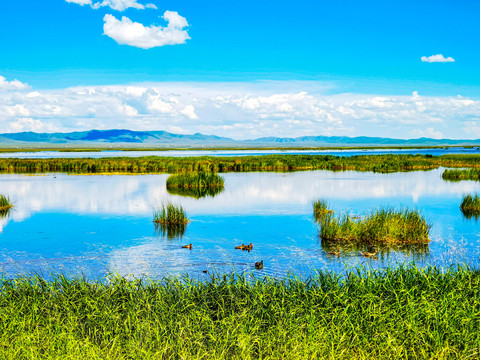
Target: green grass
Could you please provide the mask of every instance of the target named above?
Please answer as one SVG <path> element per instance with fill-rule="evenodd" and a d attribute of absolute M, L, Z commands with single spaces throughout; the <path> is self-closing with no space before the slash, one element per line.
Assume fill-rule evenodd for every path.
<path fill-rule="evenodd" d="M 469 359 L 479 358 L 480 345 L 480 270 L 466 268 L 450 269 L 443 272 L 436 268 L 401 267 L 379 271 L 353 271 L 342 277 L 332 272 L 319 272 L 317 276 L 304 280 L 293 279 L 277 280 L 270 278 L 251 280 L 241 276 L 215 276 L 208 282 L 199 282 L 189 279 L 154 282 L 143 280 L 128 281 L 117 277 L 93 283 L 80 279 L 68 279 L 61 276 L 48 280 L 38 277 L 0 281 L 0 359 L 42 359 L 46 358 L 81 359 L 317 359 Z"/>
<path fill-rule="evenodd" d="M 0 211 L 8 210 L 9 209 L 13 207 L 13 205 L 8 197 L 4 195 L 0 195 Z"/>
<path fill-rule="evenodd" d="M 431 226 L 416 210 L 408 210 L 408 209 L 397 211 L 390 209 L 382 209 L 373 211 L 362 219 L 354 219 L 347 214 L 337 217 L 332 214 L 328 214 L 322 217 L 319 222 L 320 226 L 320 230 L 319 235 L 322 241 L 329 242 L 356 242 L 366 244 L 400 244 L 425 243 L 429 242 L 429 233 Z"/>
<path fill-rule="evenodd" d="M 478 218 L 480 215 L 480 197 L 476 194 L 473 195 L 469 194 L 463 197 L 460 207 L 460 209 L 464 215 L 468 218 L 473 217 Z"/>
<path fill-rule="evenodd" d="M 181 238 L 184 234 L 187 225 L 189 221 L 187 217 L 186 213 L 182 206 L 175 205 L 170 202 L 166 204 L 162 204 L 160 208 L 154 211 L 154 222 L 156 231 L 162 235 L 162 236 L 166 236 L 171 239 L 176 238 Z"/>
<path fill-rule="evenodd" d="M 316 222 L 319 223 L 320 221 L 325 215 L 334 213 L 333 212 L 333 210 L 329 209 L 329 205 L 327 201 L 323 199 L 320 199 L 313 202 L 313 215 Z"/>
<path fill-rule="evenodd" d="M 207 172 L 189 172 L 191 173 L 176 174 L 169 177 L 166 182 L 167 191 L 171 194 L 175 195 L 186 196 L 197 198 L 208 196 L 215 196 L 224 190 L 224 178 L 215 173 Z"/>
<path fill-rule="evenodd" d="M 442 173 L 442 177 L 444 180 L 453 181 L 471 180 L 478 181 L 480 180 L 480 169 L 466 169 L 462 170 L 456 169 L 447 169 Z"/>
<path fill-rule="evenodd" d="M 261 156 L 218 157 L 184 157 L 152 156 L 133 158 L 128 157 L 93 159 L 72 159 L 68 158 L 48 159 L 20 159 L 12 158 L 0 159 L 0 172 L 23 173 L 51 172 L 86 173 L 132 173 L 136 174 L 147 173 L 214 172 L 278 171 L 321 170 L 343 171 L 348 170 L 382 172 L 392 172 L 435 169 L 441 166 L 446 167 L 463 167 L 480 168 L 480 155 L 445 155 L 441 156 L 405 155 L 374 155 L 345 157 L 328 155 L 263 155 Z"/>
<path fill-rule="evenodd" d="M 198 199 L 209 196 L 214 197 L 220 193 L 225 189 L 218 187 L 197 187 L 187 188 L 171 187 L 167 187 L 167 192 L 172 195 L 175 195 L 195 198 Z"/>

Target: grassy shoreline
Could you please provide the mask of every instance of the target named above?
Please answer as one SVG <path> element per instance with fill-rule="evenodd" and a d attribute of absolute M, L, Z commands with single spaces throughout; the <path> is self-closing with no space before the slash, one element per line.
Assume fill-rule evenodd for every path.
<path fill-rule="evenodd" d="M 24 173 L 63 172 L 84 174 L 93 173 L 167 173 L 190 172 L 233 172 L 322 170 L 343 171 L 348 170 L 382 172 L 380 173 L 436 169 L 440 167 L 449 167 L 480 168 L 480 155 L 445 155 L 436 157 L 428 155 L 368 155 L 347 157 L 328 155 L 276 155 L 217 157 L 208 156 L 198 157 L 167 157 L 152 156 L 133 158 L 126 157 L 94 159 L 88 158 L 20 159 L 10 158 L 0 159 L 0 172 L 7 173 Z"/>
<path fill-rule="evenodd" d="M 281 280 L 266 278 L 250 280 L 241 276 L 213 276 L 209 282 L 199 282 L 189 279 L 153 282 L 144 280 L 130 281 L 115 277 L 103 282 L 88 282 L 84 279 L 67 279 L 61 276 L 48 280 L 37 277 L 0 280 L 0 357 L 7 359 L 22 358 L 79 358 L 100 359 L 154 358 L 225 359 L 283 358 L 379 359 L 432 358 L 453 359 L 479 356 L 480 343 L 480 270 L 464 267 L 442 271 L 434 267 L 422 269 L 410 266 L 378 271 L 352 271 L 344 276 L 329 272 L 320 272 L 314 277 L 303 280 L 293 278 Z"/>

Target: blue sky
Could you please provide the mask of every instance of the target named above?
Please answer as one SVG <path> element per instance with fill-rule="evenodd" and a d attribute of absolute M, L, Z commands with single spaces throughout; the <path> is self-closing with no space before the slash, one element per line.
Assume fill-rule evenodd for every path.
<path fill-rule="evenodd" d="M 63 131 L 117 127 L 113 120 L 123 116 L 117 124 L 134 129 L 154 128 L 188 133 L 199 131 L 240 138 L 253 137 L 268 130 L 275 136 L 300 135 L 367 135 L 397 137 L 427 136 L 467 138 L 480 137 L 480 119 L 477 127 L 480 92 L 480 57 L 478 16 L 480 7 L 479 1 L 397 1 L 307 0 L 266 2 L 252 1 L 230 2 L 226 1 L 58 0 L 40 1 L 26 0 L 0 2 L 0 71 L 8 96 L 0 106 L 0 131 Z M 98 107 L 100 88 L 113 107 L 124 108 L 116 112 Z M 421 58 L 441 54 L 449 62 L 424 62 Z M 128 22 L 135 22 L 147 35 L 132 35 Z M 144 90 L 133 95 L 124 89 L 132 84 Z M 85 88 L 96 88 L 95 94 L 83 95 Z M 26 86 L 21 88 L 9 84 L 16 79 Z M 71 108 L 62 107 L 62 95 Z M 78 111 L 90 105 L 92 112 Z M 402 127 L 394 120 L 405 119 Z M 298 98 L 299 93 L 306 93 L 306 99 Z"/>

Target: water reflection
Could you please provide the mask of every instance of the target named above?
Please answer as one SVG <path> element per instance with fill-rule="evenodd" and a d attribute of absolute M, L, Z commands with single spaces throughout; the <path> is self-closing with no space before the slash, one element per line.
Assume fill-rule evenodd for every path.
<path fill-rule="evenodd" d="M 180 224 L 174 224 L 166 225 L 168 224 L 154 222 L 154 225 L 156 233 L 160 236 L 165 237 L 169 239 L 180 239 L 184 236 L 186 229 L 187 225 L 179 223 Z"/>
<path fill-rule="evenodd" d="M 476 222 L 465 219 L 458 207 L 464 194 L 480 190 L 480 183 L 468 181 L 457 183 L 444 182 L 441 178 L 442 169 L 426 172 L 384 174 L 318 171 L 289 173 L 233 173 L 221 174 L 225 179 L 225 190 L 214 197 L 191 198 L 170 194 L 166 189 L 166 175 L 124 176 L 86 176 L 61 174 L 36 176 L 16 175 L 0 175 L 1 191 L 16 203 L 8 217 L 0 218 L 0 270 L 10 275 L 32 271 L 61 271 L 68 274 L 81 273 L 95 277 L 111 271 L 126 275 L 131 274 L 156 277 L 187 272 L 196 278 L 204 278 L 203 270 L 216 271 L 253 271 L 255 261 L 265 260 L 262 274 L 285 276 L 289 273 L 306 276 L 318 269 L 343 270 L 348 267 L 364 264 L 377 268 L 413 260 L 421 265 L 432 264 L 443 266 L 461 262 L 478 265 L 480 252 L 480 230 Z M 432 225 L 431 241 L 427 246 L 379 247 L 377 259 L 365 258 L 359 255 L 366 247 L 325 244 L 318 241 L 318 229 L 312 218 L 312 202 L 320 197 L 329 201 L 335 213 L 347 211 L 353 216 L 381 207 L 405 207 L 418 209 Z M 152 226 L 152 214 L 158 205 L 170 201 L 181 204 L 192 221 L 185 230 L 170 233 Z M 251 252 L 235 250 L 235 245 L 254 243 Z M 182 250 L 180 245 L 193 243 L 192 251 Z M 341 257 L 327 255 L 330 251 L 341 251 Z"/>
<path fill-rule="evenodd" d="M 222 187 L 195 187 L 189 188 L 171 187 L 167 187 L 167 192 L 172 195 L 175 195 L 187 197 L 191 197 L 197 199 L 209 196 L 214 197 L 222 192 L 225 189 Z"/>

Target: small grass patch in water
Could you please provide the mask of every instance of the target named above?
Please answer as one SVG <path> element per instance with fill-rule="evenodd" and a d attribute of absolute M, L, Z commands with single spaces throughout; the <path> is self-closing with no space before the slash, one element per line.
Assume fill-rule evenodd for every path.
<path fill-rule="evenodd" d="M 315 221 L 315 222 L 319 223 L 320 221 L 325 215 L 334 213 L 333 212 L 333 210 L 329 209 L 329 205 L 327 201 L 323 199 L 319 199 L 313 202 L 313 214 Z"/>
<path fill-rule="evenodd" d="M 464 196 L 462 201 L 460 207 L 461 212 L 463 213 L 465 217 L 469 218 L 473 217 L 478 218 L 480 215 L 480 197 L 476 194 L 473 195 L 469 194 Z"/>
<path fill-rule="evenodd" d="M 347 214 L 336 217 L 332 214 L 328 214 L 322 217 L 319 222 L 320 226 L 319 235 L 322 241 L 339 242 L 358 242 L 368 244 L 378 244 L 429 243 L 429 233 L 431 226 L 416 210 L 404 210 L 396 211 L 392 209 L 381 209 L 373 211 L 362 219 L 353 219 Z"/>
<path fill-rule="evenodd" d="M 442 174 L 442 179 L 449 181 L 457 182 L 458 181 L 467 180 L 480 181 L 480 169 L 466 169 L 462 170 L 456 169 L 446 169 Z"/>
<path fill-rule="evenodd" d="M 167 189 L 170 188 L 214 188 L 223 189 L 224 185 L 224 179 L 216 173 L 210 172 L 190 172 L 188 173 L 178 174 L 172 175 L 167 179 L 166 183 Z"/>
<path fill-rule="evenodd" d="M 187 278 L 156 281 L 112 277 L 92 283 L 82 278 L 70 279 L 60 275 L 49 280 L 39 277 L 0 279 L 0 318 L 2 322 L 0 342 L 0 358 L 119 359 L 181 358 L 186 359 L 317 359 L 477 359 L 480 343 L 480 270 L 465 267 L 442 269 L 431 267 L 420 269 L 412 266 L 393 269 L 352 271 L 343 275 L 325 271 L 305 280 L 291 278 L 280 280 L 266 277 L 249 279 L 241 275 L 213 275 L 208 281 L 202 282 Z"/>
<path fill-rule="evenodd" d="M 153 222 L 155 223 L 162 224 L 168 226 L 181 224 L 186 225 L 189 221 L 187 217 L 186 213 L 182 206 L 172 204 L 171 202 L 166 204 L 162 204 L 161 208 L 154 211 L 154 218 Z"/>
<path fill-rule="evenodd" d="M 8 210 L 9 209 L 13 207 L 13 205 L 8 197 L 9 196 L 1 195 L 0 196 L 0 211 Z"/>

